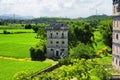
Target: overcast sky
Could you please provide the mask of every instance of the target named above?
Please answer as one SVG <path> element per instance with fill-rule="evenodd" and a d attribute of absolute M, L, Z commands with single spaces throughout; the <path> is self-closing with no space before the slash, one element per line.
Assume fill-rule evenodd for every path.
<path fill-rule="evenodd" d="M 5 14 L 15 14 L 25 16 L 43 17 L 68 17 L 72 18 L 81 17 L 87 17 L 91 15 L 95 15 L 97 11 L 97 14 L 104 14 L 111 15 L 112 13 L 112 0 L 0 0 L 0 15 Z"/>

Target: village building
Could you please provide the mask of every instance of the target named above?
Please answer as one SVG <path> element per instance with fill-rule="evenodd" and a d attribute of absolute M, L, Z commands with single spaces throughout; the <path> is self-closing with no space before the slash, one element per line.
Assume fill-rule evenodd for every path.
<path fill-rule="evenodd" d="M 56 59 L 60 58 L 63 58 L 68 56 L 68 33 L 69 27 L 67 27 L 65 23 L 61 22 L 54 22 L 49 25 L 51 26 L 46 27 L 47 35 L 47 53 L 46 57 L 49 58 L 58 58 Z"/>
<path fill-rule="evenodd" d="M 115 68 L 116 70 L 120 71 L 120 0 L 113 0 L 113 29 L 112 40 L 113 38 L 112 43 L 113 43 L 112 46 L 112 64 Z"/>

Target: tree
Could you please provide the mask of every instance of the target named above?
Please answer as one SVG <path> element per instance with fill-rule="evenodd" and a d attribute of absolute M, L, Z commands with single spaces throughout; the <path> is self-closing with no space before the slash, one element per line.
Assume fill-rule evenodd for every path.
<path fill-rule="evenodd" d="M 25 28 L 26 29 L 31 29 L 33 27 L 29 24 L 27 25 L 26 23 Z"/>
<path fill-rule="evenodd" d="M 34 26 L 33 29 L 35 33 L 37 33 L 39 29 L 37 26 Z"/>
<path fill-rule="evenodd" d="M 70 57 L 75 58 L 81 59 L 82 58 L 88 59 L 93 57 L 94 55 L 94 50 L 90 47 L 92 46 L 86 45 L 83 43 L 78 43 L 80 44 L 76 46 L 78 47 L 73 48 L 73 52 L 70 52 Z"/>
<path fill-rule="evenodd" d="M 105 21 L 101 21 L 98 27 L 99 30 L 103 36 L 103 40 L 106 45 L 110 47 L 112 47 L 112 20 L 103 20 Z"/>
<path fill-rule="evenodd" d="M 37 61 L 41 61 L 45 59 L 46 57 L 45 53 L 46 55 L 46 49 L 45 42 L 41 41 L 43 42 L 41 42 L 34 47 L 31 47 L 30 50 L 31 59 Z"/>

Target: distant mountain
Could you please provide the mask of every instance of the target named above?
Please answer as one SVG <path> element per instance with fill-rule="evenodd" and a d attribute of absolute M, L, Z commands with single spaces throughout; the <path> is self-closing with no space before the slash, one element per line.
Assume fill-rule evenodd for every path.
<path fill-rule="evenodd" d="M 0 19 L 33 19 L 35 17 L 31 16 L 23 16 L 12 14 L 2 14 L 4 15 L 0 15 Z"/>
<path fill-rule="evenodd" d="M 104 14 L 102 15 L 93 15 L 86 18 L 87 19 L 103 19 L 101 20 L 108 18 L 112 18 L 112 16 L 109 16 Z"/>

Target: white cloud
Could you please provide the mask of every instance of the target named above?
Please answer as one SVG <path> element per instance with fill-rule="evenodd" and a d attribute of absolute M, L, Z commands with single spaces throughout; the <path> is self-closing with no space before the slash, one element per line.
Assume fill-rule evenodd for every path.
<path fill-rule="evenodd" d="M 98 10 L 98 14 L 107 14 L 111 15 L 112 13 L 112 0 L 96 0 L 98 1 L 94 0 L 0 0 L 0 15 L 3 14 L 17 14 L 27 16 L 34 16 L 36 17 L 47 16 L 51 17 L 50 16 L 64 17 L 68 16 L 66 17 L 87 17 L 87 16 L 95 14 L 96 9 Z"/>

